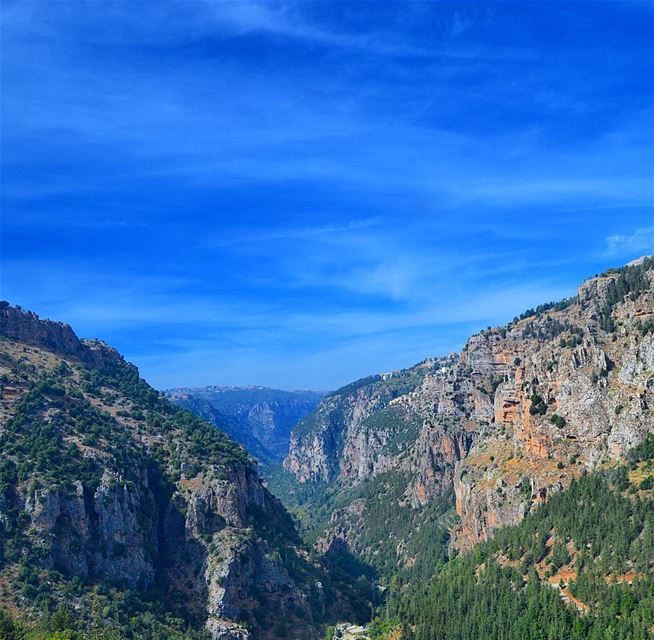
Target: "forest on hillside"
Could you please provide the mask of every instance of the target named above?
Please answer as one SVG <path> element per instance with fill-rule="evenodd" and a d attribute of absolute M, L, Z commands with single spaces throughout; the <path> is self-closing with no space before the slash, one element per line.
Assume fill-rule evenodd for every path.
<path fill-rule="evenodd" d="M 498 640 L 642 640 L 654 634 L 654 438 L 650 437 L 630 452 L 628 463 L 584 475 L 525 518 L 520 525 L 499 529 L 492 541 L 479 545 L 467 555 L 453 558 L 424 586 L 411 581 L 391 595 L 385 614 L 377 622 L 393 629 L 401 629 L 406 640 L 467 640 L 474 638 Z"/>

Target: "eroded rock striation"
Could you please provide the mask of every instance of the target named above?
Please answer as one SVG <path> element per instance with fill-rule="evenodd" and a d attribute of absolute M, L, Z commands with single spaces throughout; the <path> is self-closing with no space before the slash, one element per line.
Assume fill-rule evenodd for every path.
<path fill-rule="evenodd" d="M 584 282 L 574 298 L 532 309 L 504 327 L 490 328 L 470 338 L 460 354 L 443 359 L 431 359 L 409 369 L 361 380 L 332 394 L 294 431 L 284 467 L 301 483 L 331 483 L 335 504 L 355 495 L 357 502 L 341 507 L 325 527 L 324 540 L 340 537 L 362 552 L 359 542 L 365 537 L 355 523 L 367 520 L 378 502 L 369 497 L 361 503 L 352 487 L 369 485 L 380 499 L 391 494 L 387 479 L 393 473 L 393 486 L 403 489 L 393 497 L 396 510 L 409 504 L 418 512 L 452 486 L 459 521 L 452 525 L 453 545 L 464 550 L 489 537 L 497 526 L 519 523 L 524 514 L 585 471 L 617 459 L 654 429 L 654 258 L 645 258 Z M 403 556 L 404 540 L 397 540 L 398 564 L 410 564 L 415 558 Z M 377 543 L 366 539 L 367 549 L 373 559 Z"/>
<path fill-rule="evenodd" d="M 319 638 L 336 596 L 327 573 L 302 550 L 294 525 L 281 503 L 264 488 L 248 453 L 213 426 L 171 404 L 139 377 L 137 369 L 104 343 L 80 340 L 67 325 L 48 321 L 4 303 L 0 307 L 0 453 L 0 585 L 4 601 L 26 613 L 48 601 L 73 604 L 81 617 L 93 615 L 99 597 L 106 598 L 106 608 L 127 589 L 157 600 L 165 610 L 180 617 L 180 624 L 207 630 L 213 639 Z M 158 637 L 175 637 L 168 616 L 156 621 Z M 109 598 L 97 589 L 113 589 Z M 145 600 L 134 608 L 149 606 Z"/>

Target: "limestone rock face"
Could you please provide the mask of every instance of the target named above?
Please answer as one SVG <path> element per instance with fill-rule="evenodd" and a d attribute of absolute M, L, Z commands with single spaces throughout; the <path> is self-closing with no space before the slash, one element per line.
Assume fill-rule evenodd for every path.
<path fill-rule="evenodd" d="M 291 392 L 279 398 L 262 400 L 247 407 L 247 412 L 244 416 L 255 437 L 280 460 L 287 454 L 291 430 L 299 421 L 315 409 L 322 395 L 315 392 L 296 392 L 297 397 L 292 397 Z"/>
<path fill-rule="evenodd" d="M 373 450 L 384 440 L 384 434 L 378 431 L 374 434 L 375 442 L 366 441 L 366 431 L 360 429 L 362 422 L 376 410 L 382 407 L 392 396 L 391 392 L 385 388 L 379 389 L 373 386 L 366 386 L 356 391 L 350 396 L 333 395 L 327 398 L 312 417 L 311 430 L 305 440 L 301 431 L 303 425 L 292 434 L 289 454 L 284 463 L 285 468 L 292 472 L 302 481 L 318 479 L 328 481 L 340 473 L 346 476 L 352 475 L 357 476 L 365 472 Z"/>
<path fill-rule="evenodd" d="M 445 377 L 455 361 L 453 356 L 427 360 L 412 368 L 371 377 L 351 384 L 326 397 L 315 412 L 299 424 L 292 434 L 289 452 L 283 466 L 302 482 L 321 480 L 328 481 L 347 478 L 355 483 L 387 470 L 392 466 L 395 450 L 405 434 L 413 440 L 424 419 L 430 416 L 438 405 L 438 396 L 447 383 Z"/>
<path fill-rule="evenodd" d="M 391 470 L 401 471 L 406 481 L 404 498 L 419 510 L 452 485 L 454 489 L 459 522 L 453 530 L 454 545 L 465 550 L 490 536 L 496 527 L 519 522 L 526 513 L 584 471 L 609 460 L 618 459 L 654 429 L 654 259 L 649 258 L 584 282 L 574 298 L 527 312 L 507 326 L 486 330 L 470 338 L 457 358 L 431 360 L 388 377 L 378 376 L 349 385 L 328 397 L 294 432 L 285 466 L 301 482 L 328 481 L 347 488 Z M 347 540 L 349 530 L 343 523 L 353 521 L 345 508 L 329 527 Z M 408 383 L 388 386 L 393 379 Z"/>
<path fill-rule="evenodd" d="M 235 624 L 234 620 L 248 618 L 263 602 L 266 610 L 291 617 L 301 610 L 307 623 L 311 625 L 312 614 L 307 597 L 315 585 L 303 583 L 299 584 L 292 578 L 278 553 L 249 526 L 250 513 L 256 512 L 263 522 L 272 523 L 279 517 L 274 511 L 280 506 L 272 501 L 252 469 L 237 469 L 221 479 L 207 475 L 181 481 L 179 492 L 174 495 L 168 515 L 170 531 L 175 541 L 175 558 L 192 558 L 184 571 L 177 571 L 176 582 L 183 584 L 196 577 L 195 593 L 206 600 L 207 627 L 213 638 L 238 639 L 251 637 L 246 629 Z M 181 519 L 174 514 L 183 514 L 183 531 Z"/>
<path fill-rule="evenodd" d="M 77 578 L 90 589 L 76 596 L 75 607 L 81 617 L 92 609 L 94 584 L 141 593 L 155 585 L 169 611 L 180 611 L 198 628 L 205 627 L 214 640 L 269 640 L 281 634 L 295 640 L 318 639 L 331 615 L 324 595 L 329 575 L 300 548 L 298 535 L 288 513 L 263 485 L 247 452 L 211 425 L 175 407 L 138 377 L 137 369 L 104 343 L 79 340 L 68 326 L 40 319 L 34 314 L 5 305 L 0 308 L 0 487 L 0 559 L 0 581 L 17 572 L 13 563 L 22 559 L 65 600 L 66 581 Z M 14 605 L 29 615 L 33 603 L 16 590 Z"/>
<path fill-rule="evenodd" d="M 636 296 L 628 294 L 611 307 L 612 331 L 603 327 L 600 320 L 619 276 L 612 275 L 587 281 L 580 287 L 576 301 L 564 309 L 528 318 L 511 326 L 499 336 L 496 331 L 485 332 L 485 338 L 498 358 L 509 350 L 521 359 L 503 374 L 504 380 L 496 391 L 494 428 L 459 465 L 455 482 L 458 512 L 461 518 L 457 543 L 464 548 L 489 537 L 495 527 L 518 522 L 525 512 L 568 483 L 570 479 L 606 460 L 619 458 L 654 429 L 654 416 L 652 412 L 652 389 L 654 385 L 653 334 L 641 330 L 643 320 L 654 316 L 654 300 L 651 289 L 644 289 Z M 652 268 L 645 274 L 652 283 Z M 534 406 L 534 398 L 541 398 L 541 404 Z"/>
<path fill-rule="evenodd" d="M 11 306 L 6 302 L 0 302 L 0 336 L 26 344 L 44 348 L 57 353 L 80 357 L 85 352 L 82 342 L 75 334 L 70 326 L 63 323 L 40 319 L 37 314 Z"/>
<path fill-rule="evenodd" d="M 0 301 L 0 337 L 46 350 L 61 356 L 76 359 L 96 368 L 104 368 L 118 362 L 122 365 L 127 364 L 117 351 L 99 340 L 85 340 L 78 338 L 70 326 L 64 323 L 41 318 L 35 313 L 11 306 L 7 301 Z"/>
<path fill-rule="evenodd" d="M 105 471 L 96 490 L 91 492 L 76 481 L 73 492 L 62 489 L 47 488 L 38 490 L 26 498 L 24 508 L 44 547 L 50 550 L 44 561 L 49 566 L 84 579 L 100 579 L 112 582 L 123 582 L 133 588 L 151 586 L 154 575 L 156 558 L 148 552 L 147 542 L 154 536 L 156 523 L 153 518 L 142 519 L 142 514 L 153 510 L 154 499 L 145 479 L 141 487 L 128 484 L 119 476 Z"/>

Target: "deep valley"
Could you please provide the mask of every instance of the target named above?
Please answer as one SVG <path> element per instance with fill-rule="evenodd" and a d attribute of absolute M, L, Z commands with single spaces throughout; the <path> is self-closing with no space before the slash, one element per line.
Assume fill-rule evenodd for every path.
<path fill-rule="evenodd" d="M 327 394 L 232 388 L 175 389 L 163 394 L 150 387 L 118 352 L 102 342 L 79 339 L 70 327 L 5 303 L 0 307 L 0 607 L 0 638 L 128 638 L 204 638 L 234 640 L 370 638 L 374 640 L 561 639 L 641 640 L 654 634 L 654 258 L 648 257 L 584 281 L 574 297 L 528 310 L 504 326 L 488 328 L 470 338 L 460 353 L 428 358 L 410 368 L 366 377 Z"/>

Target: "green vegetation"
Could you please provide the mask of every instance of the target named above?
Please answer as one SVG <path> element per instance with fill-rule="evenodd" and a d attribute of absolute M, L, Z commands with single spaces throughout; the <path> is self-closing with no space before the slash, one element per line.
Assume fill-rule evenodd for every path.
<path fill-rule="evenodd" d="M 421 508 L 412 508 L 405 494 L 411 478 L 398 471 L 389 471 L 372 477 L 353 488 L 322 483 L 298 483 L 291 474 L 278 469 L 269 481 L 273 492 L 286 496 L 287 506 L 298 518 L 308 543 L 313 543 L 323 532 L 332 514 L 355 502 L 361 503 L 363 511 L 352 524 L 351 547 L 348 552 L 356 555 L 358 565 L 349 568 L 354 575 L 378 576 L 383 582 L 421 580 L 427 579 L 447 559 L 448 529 L 454 521 L 453 494 L 451 488 Z M 399 542 L 403 548 L 398 556 Z M 356 526 L 360 520 L 366 526 Z"/>
<path fill-rule="evenodd" d="M 37 372 L 27 364 L 13 363 L 16 379 L 26 390 L 0 435 L 0 450 L 4 453 L 0 465 L 0 495 L 6 503 L 4 525 L 0 530 L 0 560 L 15 561 L 24 556 L 36 564 L 48 548 L 32 544 L 25 535 L 26 516 L 18 507 L 16 498 L 19 485 L 29 487 L 30 495 L 42 488 L 54 492 L 74 493 L 79 485 L 89 500 L 98 485 L 104 469 L 113 472 L 128 482 L 138 482 L 142 471 L 156 465 L 171 483 L 179 478 L 183 461 L 194 461 L 186 465 L 185 473 L 199 473 L 207 466 L 252 465 L 245 451 L 216 429 L 189 412 L 173 407 L 139 377 L 135 368 L 122 361 L 103 372 L 79 368 L 82 385 L 88 396 L 104 401 L 108 395 L 119 395 L 132 404 L 126 413 L 144 433 L 166 434 L 170 437 L 157 448 L 147 451 L 135 438 L 132 426 L 122 422 L 93 404 L 80 390 L 76 381 L 67 376 L 57 377 L 54 372 Z M 102 456 L 85 454 L 87 448 L 103 452 Z"/>
<path fill-rule="evenodd" d="M 24 632 L 22 626 L 11 617 L 11 616 L 0 609 L 0 640 L 22 640 L 24 637 Z"/>
<path fill-rule="evenodd" d="M 298 424 L 293 431 L 295 438 L 301 438 L 327 427 L 334 441 L 333 446 L 338 449 L 342 446 L 341 439 L 349 405 L 357 394 L 365 393 L 367 398 L 374 404 L 370 421 L 380 420 L 380 427 L 392 426 L 396 428 L 401 426 L 401 420 L 395 420 L 396 414 L 393 408 L 388 406 L 389 401 L 415 390 L 427 374 L 435 372 L 443 366 L 445 361 L 438 359 L 424 361 L 415 366 L 383 375 L 375 375 L 360 379 L 327 395 L 321 405 Z M 394 445 L 398 447 L 402 446 L 402 436 Z M 409 425 L 409 430 L 415 430 L 415 425 Z M 381 411 L 381 416 L 375 415 Z"/>
<path fill-rule="evenodd" d="M 604 640 L 608 639 L 641 640 L 651 636 L 654 625 L 654 501 L 650 491 L 634 494 L 624 466 L 581 477 L 518 525 L 498 530 L 493 541 L 479 545 L 470 554 L 450 560 L 425 587 L 415 583 L 394 594 L 389 607 L 389 615 L 400 619 L 404 625 L 404 638 L 412 640 L 466 640 L 472 638 L 491 640 Z M 650 437 L 632 452 L 630 458 L 632 465 L 654 462 L 654 437 Z M 561 589 L 575 599 L 577 604 L 565 604 Z"/>
<path fill-rule="evenodd" d="M 643 337 L 649 333 L 654 333 L 654 318 L 650 318 L 644 322 L 638 323 L 637 328 L 639 332 Z"/>
<path fill-rule="evenodd" d="M 570 337 L 568 338 L 561 337 L 559 341 L 559 347 L 564 348 L 575 348 L 583 343 L 583 339 L 584 331 L 581 327 L 574 325 L 566 325 L 565 330 L 569 332 Z"/>
<path fill-rule="evenodd" d="M 133 592 L 115 592 L 111 595 L 116 599 L 113 603 L 100 595 L 96 601 L 96 608 L 92 616 L 81 617 L 78 612 L 74 612 L 64 604 L 51 612 L 44 612 L 36 621 L 15 619 L 0 609 L 0 640 L 164 640 L 208 640 L 209 636 L 206 632 L 192 629 L 182 620 L 155 610 L 144 604 L 140 596 Z"/>
<path fill-rule="evenodd" d="M 538 340 L 542 342 L 555 339 L 564 333 L 568 333 L 571 337 L 567 339 L 560 338 L 560 346 L 566 346 L 573 347 L 583 342 L 583 329 L 566 321 L 562 321 L 547 314 L 545 317 L 538 320 L 526 323 L 522 333 L 525 338 L 529 337 Z"/>
<path fill-rule="evenodd" d="M 16 408 L 14 415 L 7 423 L 0 439 L 0 448 L 8 461 L 16 467 L 16 481 L 23 482 L 36 473 L 39 482 L 48 486 L 63 484 L 71 489 L 75 481 L 80 480 L 86 486 L 91 487 L 97 478 L 97 464 L 90 458 L 81 456 L 81 450 L 74 444 L 65 445 L 64 434 L 78 433 L 85 442 L 103 438 L 112 443 L 121 456 L 127 456 L 134 451 L 120 436 L 120 430 L 115 420 L 94 407 L 78 393 L 67 393 L 66 388 L 56 385 L 52 378 L 43 376 L 30 385 L 29 389 Z"/>
<path fill-rule="evenodd" d="M 91 369 L 83 371 L 83 381 L 86 392 L 102 399 L 107 393 L 118 392 L 133 403 L 138 409 L 133 418 L 137 419 L 142 415 L 147 428 L 165 433 L 180 432 L 189 447 L 188 454 L 199 459 L 211 459 L 212 463 L 221 462 L 227 465 L 236 464 L 250 464 L 250 460 L 244 449 L 235 443 L 222 432 L 190 412 L 176 407 L 163 397 L 140 377 L 136 368 L 123 361 L 112 364 L 103 370 Z"/>
<path fill-rule="evenodd" d="M 535 308 L 528 309 L 518 316 L 513 319 L 514 324 L 524 319 L 536 316 L 539 317 L 544 313 L 548 311 L 560 311 L 566 309 L 577 301 L 577 296 L 567 298 L 557 302 L 550 302 L 539 305 Z"/>
<path fill-rule="evenodd" d="M 566 426 L 566 419 L 561 416 L 557 414 L 553 414 L 550 419 L 550 422 L 556 426 L 557 428 L 562 429 Z"/>
<path fill-rule="evenodd" d="M 423 419 L 418 415 L 409 411 L 404 407 L 395 405 L 385 407 L 369 416 L 363 423 L 363 428 L 369 429 L 371 433 L 381 433 L 385 431 L 391 434 L 389 439 L 382 451 L 393 455 L 397 455 L 416 439 L 423 424 Z"/>
<path fill-rule="evenodd" d="M 156 540 L 144 547 L 145 554 L 157 554 L 155 583 L 132 591 L 122 582 L 82 580 L 50 562 L 59 532 L 59 520 L 53 531 L 38 536 L 28 527 L 31 520 L 23 507 L 25 495 L 32 500 L 38 490 L 42 503 L 50 492 L 60 501 L 81 500 L 94 514 L 93 496 L 103 475 L 132 489 L 143 485 L 145 473 L 153 498 L 146 491 L 137 517 L 138 525 L 149 526 L 151 515 L 169 500 L 176 482 L 209 470 L 218 477 L 245 468 L 252 471 L 252 463 L 245 451 L 212 425 L 172 405 L 140 378 L 135 368 L 116 356 L 100 370 L 61 361 L 51 370 L 37 368 L 27 360 L 3 351 L 0 357 L 11 372 L 2 383 L 21 388 L 21 396 L 0 433 L 0 564 L 4 588 L 9 588 L 14 601 L 29 617 L 17 622 L 0 615 L 0 639 L 17 637 L 26 640 L 164 640 L 199 640 L 206 637 L 200 616 L 170 581 L 164 569 L 172 559 L 165 544 L 157 548 Z M 290 516 L 281 509 L 269 509 L 264 515 L 252 508 L 248 514 L 252 527 L 243 534 L 263 537 L 293 577 L 312 579 L 315 569 L 292 548 L 299 540 Z M 105 543 L 91 536 L 84 542 L 90 553 L 120 559 L 130 552 L 122 542 Z M 64 621 L 57 613 L 60 603 L 76 603 L 75 613 Z M 72 554 L 80 551 L 82 542 L 64 530 Z M 323 580 L 325 603 L 334 599 L 332 587 Z M 323 602 L 311 601 L 316 619 L 320 620 Z"/>
<path fill-rule="evenodd" d="M 401 473 L 393 471 L 376 476 L 360 487 L 354 499 L 363 499 L 365 507 L 364 517 L 366 525 L 354 537 L 353 550 L 389 583 L 394 577 L 402 581 L 421 581 L 429 577 L 447 559 L 448 527 L 453 517 L 453 493 L 450 489 L 438 498 L 430 501 L 424 508 L 412 508 L 404 494 L 410 479 Z M 402 552 L 398 556 L 397 547 L 402 542 Z"/>
<path fill-rule="evenodd" d="M 546 414 L 547 410 L 547 406 L 544 400 L 541 396 L 537 394 L 533 394 L 531 397 L 531 405 L 529 409 L 530 414 L 535 415 L 542 415 Z"/>
<path fill-rule="evenodd" d="M 651 286 L 647 272 L 654 268 L 654 258 L 648 256 L 640 264 L 631 266 L 627 265 L 618 269 L 612 269 L 604 273 L 603 276 L 617 276 L 612 280 L 608 290 L 606 304 L 602 307 L 600 321 L 602 329 L 608 333 L 612 333 L 616 329 L 612 314 L 614 307 L 628 296 L 634 301 L 640 294 Z"/>
<path fill-rule="evenodd" d="M 615 305 L 621 302 L 629 295 L 633 301 L 644 291 L 651 287 L 647 272 L 654 269 L 654 257 L 647 257 L 639 265 L 628 265 L 604 272 L 601 277 L 617 276 L 609 286 L 607 300 L 600 312 L 600 325 L 605 332 L 611 333 L 616 329 L 612 314 Z M 536 337 L 540 339 L 551 339 L 566 331 L 572 334 L 569 339 L 561 338 L 561 346 L 567 346 L 573 348 L 579 344 L 583 335 L 583 328 L 570 326 L 550 316 L 546 316 L 543 322 L 539 326 L 535 323 L 528 323 L 523 332 L 526 337 Z M 557 302 L 549 302 L 527 310 L 513 319 L 512 324 L 516 325 L 519 321 L 531 318 L 541 319 L 544 314 L 550 311 L 561 311 L 578 302 L 578 297 L 574 296 Z M 654 330 L 654 323 L 651 319 L 638 325 L 642 335 Z"/>
<path fill-rule="evenodd" d="M 654 435 L 650 434 L 643 440 L 643 442 L 629 451 L 628 458 L 632 465 L 641 462 L 649 462 L 654 460 Z"/>

